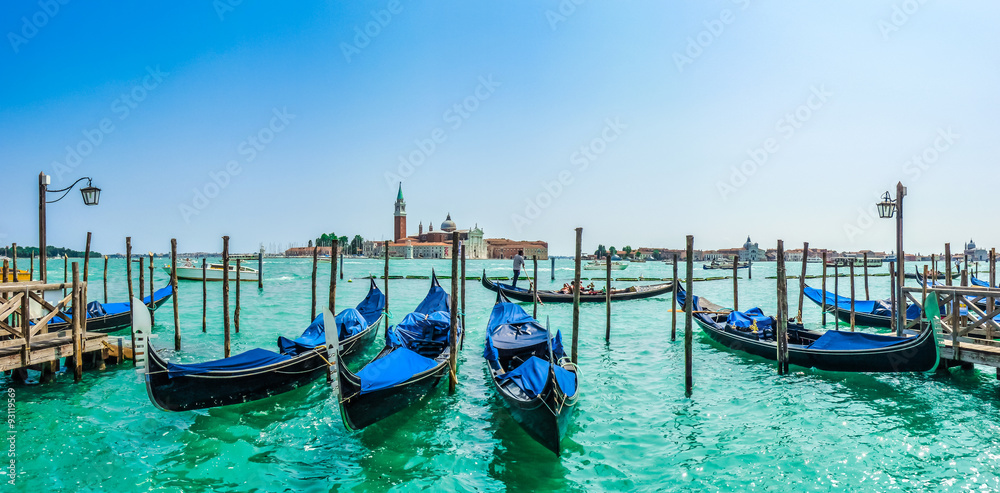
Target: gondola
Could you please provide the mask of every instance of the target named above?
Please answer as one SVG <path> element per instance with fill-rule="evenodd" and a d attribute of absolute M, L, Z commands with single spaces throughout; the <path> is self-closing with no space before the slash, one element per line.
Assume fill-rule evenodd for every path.
<path fill-rule="evenodd" d="M 90 332 L 109 333 L 131 326 L 130 306 L 129 302 L 117 303 L 101 303 L 96 300 L 87 304 L 87 311 L 86 330 Z M 144 297 L 142 301 L 152 310 L 154 311 L 168 301 L 173 294 L 172 286 L 168 285 L 155 291 L 153 295 Z M 47 329 L 51 332 L 69 329 L 69 322 L 53 323 L 49 322 Z M 57 316 L 57 320 L 63 319 Z M 155 301 L 150 302 L 151 298 Z"/>
<path fill-rule="evenodd" d="M 855 324 L 864 326 L 888 328 L 892 326 L 893 309 L 890 300 L 854 300 Z M 823 290 L 809 287 L 807 284 L 804 288 L 804 295 L 812 301 L 829 312 L 834 313 L 842 321 L 850 323 L 851 315 L 851 299 L 847 297 L 837 296 L 835 302 L 834 293 L 826 292 L 826 303 L 824 307 L 823 296 Z M 921 312 L 919 305 L 908 303 L 906 313 L 907 320 L 913 320 L 919 318 Z"/>
<path fill-rule="evenodd" d="M 252 401 L 283 393 L 309 383 L 323 375 L 328 366 L 324 319 L 321 313 L 298 339 L 278 338 L 279 352 L 257 348 L 225 359 L 193 364 L 176 364 L 165 361 L 150 344 L 145 378 L 148 396 L 154 405 L 165 411 L 183 411 L 221 406 Z M 335 318 L 341 347 L 352 353 L 360 352 L 372 339 L 384 317 L 385 297 L 372 279 L 368 294 L 356 308 L 343 310 Z"/>
<path fill-rule="evenodd" d="M 611 301 L 623 301 L 647 298 L 657 296 L 671 291 L 673 283 L 663 283 L 654 285 L 636 286 L 612 291 Z M 527 302 L 532 302 L 532 295 L 530 289 L 516 288 L 508 284 L 495 283 L 487 278 L 484 270 L 481 280 L 483 286 L 495 292 L 502 291 L 505 296 L 516 301 Z M 573 303 L 573 294 L 547 290 L 539 290 L 537 294 L 540 302 L 544 303 L 559 302 Z M 580 302 L 606 302 L 606 296 L 603 292 L 598 294 L 580 294 Z"/>
<path fill-rule="evenodd" d="M 939 360 L 939 353 L 934 326 L 936 317 L 941 317 L 936 304 L 929 300 L 927 311 L 928 323 L 923 325 L 923 329 L 916 337 L 899 337 L 867 333 L 830 330 L 823 332 L 805 330 L 802 325 L 790 321 L 787 325 L 789 364 L 829 371 L 858 372 L 915 372 L 936 370 Z M 777 359 L 777 347 L 774 334 L 777 321 L 773 317 L 765 316 L 758 307 L 743 313 L 728 310 L 694 296 L 692 300 L 694 319 L 712 339 L 726 347 L 773 360 Z M 681 288 L 677 293 L 679 303 L 683 300 L 686 293 Z"/>
<path fill-rule="evenodd" d="M 337 362 L 337 395 L 343 421 L 347 429 L 360 430 L 406 408 L 426 396 L 449 370 L 450 342 L 450 297 L 440 285 L 436 276 L 432 271 L 430 290 L 421 303 L 397 325 L 386 328 L 386 345 L 373 360 L 356 373 L 351 372 L 346 366 Z M 462 328 L 458 326 L 458 333 L 461 338 Z"/>
<path fill-rule="evenodd" d="M 483 356 L 486 360 L 493 384 L 514 419 L 537 441 L 556 454 L 560 455 L 560 443 L 576 405 L 578 394 L 578 369 L 568 358 L 562 346 L 560 331 L 553 338 L 551 332 L 528 314 L 518 305 L 511 302 L 499 291 L 488 324 Z"/>

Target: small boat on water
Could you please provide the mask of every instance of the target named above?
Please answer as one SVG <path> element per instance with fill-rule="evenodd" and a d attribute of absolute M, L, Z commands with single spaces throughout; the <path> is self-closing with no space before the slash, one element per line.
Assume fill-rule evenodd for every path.
<path fill-rule="evenodd" d="M 672 283 L 661 283 L 652 285 L 636 286 L 620 289 L 613 289 L 611 293 L 611 301 L 623 301 L 653 297 L 670 292 L 673 287 Z M 512 285 L 495 282 L 488 279 L 484 270 L 481 280 L 482 285 L 491 291 L 502 292 L 507 297 L 514 300 L 524 302 L 532 302 L 532 294 L 529 289 L 512 287 Z M 540 302 L 545 303 L 573 303 L 573 293 L 547 290 L 539 290 L 537 294 Z M 603 291 L 582 291 L 580 297 L 580 302 L 606 302 L 606 296 Z"/>
<path fill-rule="evenodd" d="M 789 322 L 787 328 L 789 364 L 829 371 L 858 372 L 919 372 L 936 370 L 939 360 L 939 351 L 934 328 L 935 318 L 940 316 L 937 305 L 929 299 L 927 313 L 929 321 L 916 337 L 900 337 L 867 333 L 830 330 L 823 332 L 807 330 L 800 324 Z M 756 308 L 743 312 L 726 309 L 694 295 L 692 300 L 694 321 L 715 341 L 730 349 L 741 351 L 773 360 L 777 359 L 777 347 L 775 336 L 777 321 Z M 679 304 L 685 300 L 686 293 L 680 287 L 677 294 Z"/>
<path fill-rule="evenodd" d="M 296 340 L 278 337 L 278 352 L 258 348 L 224 359 L 192 364 L 176 364 L 165 361 L 150 344 L 145 378 L 148 396 L 156 407 L 168 411 L 183 411 L 221 406 L 252 401 L 284 393 L 311 382 L 328 371 L 325 318 L 321 313 Z M 358 353 L 371 343 L 384 316 L 385 297 L 372 280 L 368 295 L 355 308 L 343 310 L 335 317 L 341 356 Z"/>
<path fill-rule="evenodd" d="M 190 259 L 184 259 L 183 263 L 177 265 L 177 278 L 180 280 L 194 280 L 201 281 L 203 278 L 203 271 L 201 266 L 196 264 Z M 207 264 L 204 274 L 205 281 L 223 281 L 224 264 L 220 263 Z M 243 265 L 240 269 L 240 281 L 250 281 L 257 282 L 259 274 L 258 270 Z M 236 262 L 230 262 L 229 267 L 229 281 L 235 281 L 236 277 Z M 169 273 L 172 267 L 168 265 L 162 268 Z"/>
<path fill-rule="evenodd" d="M 865 267 L 865 259 L 862 257 L 837 257 L 827 262 L 827 267 L 849 267 L 853 264 L 855 268 L 861 268 Z M 877 268 L 883 266 L 883 259 L 873 257 L 867 259 L 867 266 L 870 268 Z"/>
<path fill-rule="evenodd" d="M 488 321 L 483 355 L 486 360 L 493 385 L 513 417 L 529 435 L 558 456 L 560 452 L 560 443 L 576 405 L 579 392 L 578 367 L 570 361 L 563 348 L 560 331 L 554 335 L 528 314 L 518 305 L 510 302 L 501 291 L 497 293 L 497 298 Z"/>
<path fill-rule="evenodd" d="M 342 364 L 336 364 L 338 373 L 337 396 L 344 425 L 351 430 L 360 430 L 406 408 L 429 394 L 447 373 L 449 368 L 451 323 L 450 318 L 450 297 L 440 285 L 436 276 L 432 271 L 430 291 L 414 311 L 403 318 L 398 325 L 386 329 L 386 345 L 373 360 L 356 373 L 352 372 Z M 458 327 L 458 337 L 462 338 L 462 327 Z"/>
<path fill-rule="evenodd" d="M 111 333 L 131 326 L 132 320 L 129 302 L 109 303 L 101 303 L 93 300 L 86 305 L 86 328 L 87 332 Z M 151 295 L 145 296 L 142 301 L 149 309 L 154 311 L 168 301 L 173 294 L 172 286 L 168 283 L 165 287 L 158 289 Z M 62 330 L 68 330 L 70 324 L 63 317 L 56 316 L 49 322 L 48 327 L 49 332 L 54 332 Z"/>
<path fill-rule="evenodd" d="M 582 266 L 584 270 L 607 270 L 607 261 L 593 261 L 587 263 Z M 612 261 L 611 268 L 613 270 L 624 270 L 628 267 L 628 263 L 621 262 L 617 261 Z"/>
<path fill-rule="evenodd" d="M 893 315 L 891 300 L 854 300 L 855 321 L 856 325 L 876 327 L 891 327 Z M 813 288 L 806 285 L 804 289 L 804 295 L 812 301 L 827 311 L 836 315 L 840 320 L 850 323 L 851 299 L 843 296 L 836 296 L 832 293 Z M 917 304 L 908 304 L 906 311 L 906 320 L 913 320 L 919 318 L 921 310 Z"/>
<path fill-rule="evenodd" d="M 716 269 L 729 270 L 733 270 L 733 262 L 729 261 L 720 261 L 719 259 L 715 259 L 709 264 L 704 264 L 702 269 L 711 270 Z M 751 263 L 743 261 L 745 262 L 738 262 L 737 269 L 749 268 L 750 264 Z"/>

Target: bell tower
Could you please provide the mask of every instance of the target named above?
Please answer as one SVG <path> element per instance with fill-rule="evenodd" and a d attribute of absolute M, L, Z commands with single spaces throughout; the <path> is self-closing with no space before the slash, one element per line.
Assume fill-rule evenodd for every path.
<path fill-rule="evenodd" d="M 394 242 L 397 242 L 406 237 L 406 217 L 405 204 L 400 183 L 396 201 L 395 201 L 394 224 Z"/>

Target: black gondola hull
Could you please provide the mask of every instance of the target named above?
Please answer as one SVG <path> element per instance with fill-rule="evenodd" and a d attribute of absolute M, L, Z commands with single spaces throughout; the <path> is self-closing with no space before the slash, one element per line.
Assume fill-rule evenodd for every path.
<path fill-rule="evenodd" d="M 657 285 L 639 286 L 636 292 L 612 293 L 611 301 L 623 301 L 648 298 L 668 293 L 672 290 L 672 283 L 665 283 Z M 484 273 L 481 279 L 482 285 L 493 292 L 501 291 L 509 298 L 521 302 L 532 302 L 532 295 L 530 291 L 515 290 L 488 280 Z M 573 294 L 560 293 L 553 291 L 537 291 L 539 301 L 543 303 L 573 303 Z M 602 294 L 591 295 L 581 293 L 580 302 L 606 302 L 606 295 Z"/>
<path fill-rule="evenodd" d="M 430 393 L 449 370 L 447 355 L 438 359 L 438 364 L 434 367 L 392 387 L 361 395 L 361 380 L 342 364 L 338 364 L 339 405 L 345 426 L 352 430 L 360 430 L 392 415 L 419 401 Z"/>
<path fill-rule="evenodd" d="M 912 340 L 884 348 L 845 351 L 815 350 L 789 345 L 789 364 L 829 371 L 856 372 L 911 372 L 930 371 L 936 368 L 939 360 L 938 346 L 932 330 L 925 330 Z M 773 360 L 777 359 L 776 342 L 755 340 L 728 332 L 714 324 L 706 317 L 696 315 L 695 319 L 702 328 L 712 339 L 725 347 Z"/>
<path fill-rule="evenodd" d="M 513 419 L 533 438 L 556 455 L 560 455 L 561 445 L 561 440 L 565 435 L 570 420 L 575 409 L 577 393 L 568 398 L 557 389 L 551 380 L 547 382 L 543 395 L 529 400 L 520 399 L 505 390 L 496 378 L 492 378 L 494 386 Z"/>
<path fill-rule="evenodd" d="M 86 331 L 90 332 L 109 333 L 130 327 L 132 322 L 130 311 L 120 313 L 91 318 L 87 318 L 86 323 Z M 47 329 L 51 332 L 55 332 L 70 329 L 70 324 L 66 323 L 49 323 Z M 149 308 L 154 311 L 167 302 L 173 294 L 172 293 L 155 301 Z"/>
<path fill-rule="evenodd" d="M 213 372 L 204 374 L 169 377 L 165 363 L 150 345 L 146 379 L 149 398 L 158 408 L 169 411 L 187 411 L 248 402 L 281 394 L 310 383 L 324 374 L 327 368 L 322 349 L 308 352 L 276 365 L 242 371 L 226 372 Z"/>

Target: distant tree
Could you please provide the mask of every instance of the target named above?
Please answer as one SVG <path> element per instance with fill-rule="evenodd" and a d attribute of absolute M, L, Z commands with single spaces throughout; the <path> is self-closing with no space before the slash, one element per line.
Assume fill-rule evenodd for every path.
<path fill-rule="evenodd" d="M 652 258 L 655 260 L 662 260 L 661 252 L 657 249 L 654 249 L 652 253 Z"/>
<path fill-rule="evenodd" d="M 614 246 L 609 246 L 607 252 L 608 250 L 608 254 L 609 254 L 613 257 L 616 255 L 617 251 Z"/>
<path fill-rule="evenodd" d="M 626 245 L 623 249 L 625 258 L 629 258 L 631 255 L 632 249 L 630 246 Z"/>
<path fill-rule="evenodd" d="M 342 236 L 338 237 L 333 236 L 338 240 L 338 245 L 342 252 L 344 250 L 348 247 L 350 239 L 346 236 Z"/>
<path fill-rule="evenodd" d="M 636 251 L 634 255 L 634 258 L 637 259 L 641 259 L 643 255 L 642 255 L 641 251 Z"/>
<path fill-rule="evenodd" d="M 607 252 L 605 246 L 602 244 L 600 244 L 595 252 L 595 256 L 599 258 L 603 258 L 605 256 Z"/>
<path fill-rule="evenodd" d="M 350 247 L 351 253 L 355 255 L 362 253 L 364 240 L 362 236 L 358 235 L 355 235 L 351 242 Z"/>
<path fill-rule="evenodd" d="M 309 240 L 308 243 L 308 247 L 311 248 L 313 247 L 313 240 Z"/>

